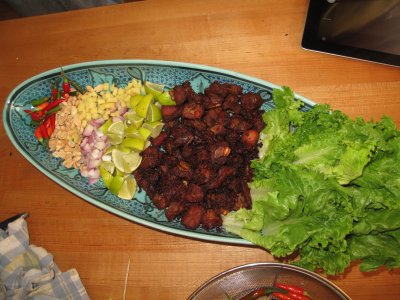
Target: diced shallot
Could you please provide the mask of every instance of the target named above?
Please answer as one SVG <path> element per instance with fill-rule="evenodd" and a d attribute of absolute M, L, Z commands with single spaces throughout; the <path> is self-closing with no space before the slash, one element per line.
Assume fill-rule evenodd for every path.
<path fill-rule="evenodd" d="M 123 121 L 124 120 L 122 116 L 117 116 L 112 118 L 113 123 L 119 121 Z"/>
<path fill-rule="evenodd" d="M 96 148 L 100 150 L 101 150 L 105 149 L 106 145 L 107 144 L 103 141 L 97 141 L 95 144 L 95 148 Z"/>
<path fill-rule="evenodd" d="M 83 132 L 83 136 L 87 136 L 86 137 L 90 136 L 93 132 L 94 128 L 95 129 L 91 124 L 87 124 L 87 125 L 84 130 Z"/>
<path fill-rule="evenodd" d="M 95 177 L 97 178 L 90 178 L 88 179 L 88 183 L 91 185 L 96 183 L 99 179 L 99 177 Z"/>
<path fill-rule="evenodd" d="M 103 153 L 109 145 L 107 141 L 107 135 L 97 129 L 104 123 L 104 119 L 99 119 L 94 121 L 86 126 L 83 132 L 84 137 L 80 145 L 84 167 L 81 170 L 81 175 L 88 178 L 89 185 L 97 182 L 100 177 L 100 173 L 98 168 L 102 160 Z"/>
<path fill-rule="evenodd" d="M 87 137 L 84 137 L 81 142 L 80 146 L 81 148 L 85 147 L 86 143 L 87 145 L 88 139 Z"/>
<path fill-rule="evenodd" d="M 93 123 L 96 128 L 98 128 L 105 122 L 103 118 L 100 118 L 95 120 L 94 119 Z"/>
<path fill-rule="evenodd" d="M 97 160 L 101 158 L 102 154 L 100 150 L 96 148 L 95 147 L 91 153 L 90 158 L 96 160 Z"/>
<path fill-rule="evenodd" d="M 87 153 L 89 153 L 91 150 L 92 149 L 90 144 L 89 143 L 85 143 L 83 147 L 81 145 L 82 151 L 83 149 L 84 154 Z"/>
<path fill-rule="evenodd" d="M 91 159 L 93 160 L 89 160 L 88 165 L 87 165 L 90 171 L 89 170 L 89 174 L 91 174 L 90 172 L 94 170 L 99 167 L 99 166 L 101 162 L 101 160 L 95 159 Z"/>

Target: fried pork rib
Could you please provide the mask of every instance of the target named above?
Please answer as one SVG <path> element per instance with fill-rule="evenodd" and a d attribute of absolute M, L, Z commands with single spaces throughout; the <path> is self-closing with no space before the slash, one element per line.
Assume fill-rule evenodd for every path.
<path fill-rule="evenodd" d="M 177 106 L 162 106 L 162 114 L 165 125 L 160 135 L 152 140 L 152 145 L 142 152 L 143 159 L 141 164 L 134 174 L 138 183 L 147 193 L 157 208 L 165 210 L 166 218 L 171 221 L 177 217 L 186 228 L 195 229 L 201 226 L 207 230 L 220 227 L 222 223 L 221 215 L 242 208 L 250 208 L 251 204 L 250 192 L 247 184 L 252 178 L 250 160 L 257 158 L 258 136 L 264 126 L 261 107 L 263 101 L 259 94 L 250 92 L 244 94 L 241 87 L 233 84 L 213 82 L 203 93 L 195 93 L 188 81 L 173 88 L 171 94 Z"/>

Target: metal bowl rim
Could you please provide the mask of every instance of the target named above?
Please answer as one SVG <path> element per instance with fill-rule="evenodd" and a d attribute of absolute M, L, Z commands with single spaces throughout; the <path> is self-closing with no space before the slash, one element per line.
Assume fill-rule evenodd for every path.
<path fill-rule="evenodd" d="M 204 289 L 209 285 L 215 281 L 224 277 L 249 268 L 272 268 L 292 270 L 313 278 L 347 300 L 352 300 L 343 290 L 333 283 L 327 279 L 316 273 L 298 266 L 291 265 L 283 263 L 269 262 L 258 262 L 256 263 L 251 263 L 238 266 L 228 269 L 212 277 L 195 290 L 189 297 L 188 300 L 194 300 L 197 295 Z"/>

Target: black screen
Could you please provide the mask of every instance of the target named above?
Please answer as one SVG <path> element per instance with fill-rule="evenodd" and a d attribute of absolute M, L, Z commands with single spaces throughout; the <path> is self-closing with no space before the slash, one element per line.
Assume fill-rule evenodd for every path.
<path fill-rule="evenodd" d="M 395 65 L 400 65 L 400 0 L 311 0 L 310 3 L 302 44 L 304 48 L 314 50 L 379 62 L 387 63 Z"/>

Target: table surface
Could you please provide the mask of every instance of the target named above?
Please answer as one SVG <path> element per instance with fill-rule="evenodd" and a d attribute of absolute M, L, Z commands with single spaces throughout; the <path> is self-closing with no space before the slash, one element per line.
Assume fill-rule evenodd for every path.
<path fill-rule="evenodd" d="M 199 1 L 154 1 L 148 0 L 106 7 L 11 20 L 0 22 L 1 45 L 0 50 L 0 97 L 2 106 L 8 94 L 17 84 L 38 73 L 64 65 L 88 61 L 108 59 L 152 59 L 188 62 L 229 69 L 281 85 L 289 86 L 298 93 L 317 102 L 328 103 L 353 117 L 362 116 L 367 119 L 378 119 L 384 114 L 391 116 L 400 126 L 400 73 L 398 68 L 302 50 L 300 45 L 307 7 L 307 0 L 259 1 Z M 55 261 L 63 271 L 73 268 L 77 269 L 88 292 L 92 299 L 122 299 L 128 259 L 131 263 L 125 299 L 185 299 L 202 283 L 222 271 L 247 263 L 276 261 L 268 252 L 259 248 L 205 242 L 160 232 L 123 219 L 90 204 L 64 189 L 36 169 L 13 147 L 1 124 L 0 197 L 0 220 L 23 211 L 30 212 L 28 224 L 32 243 L 44 247 L 54 255 Z M 400 270 L 389 271 L 383 268 L 363 275 L 354 263 L 342 276 L 328 277 L 354 299 L 400 299 Z"/>

